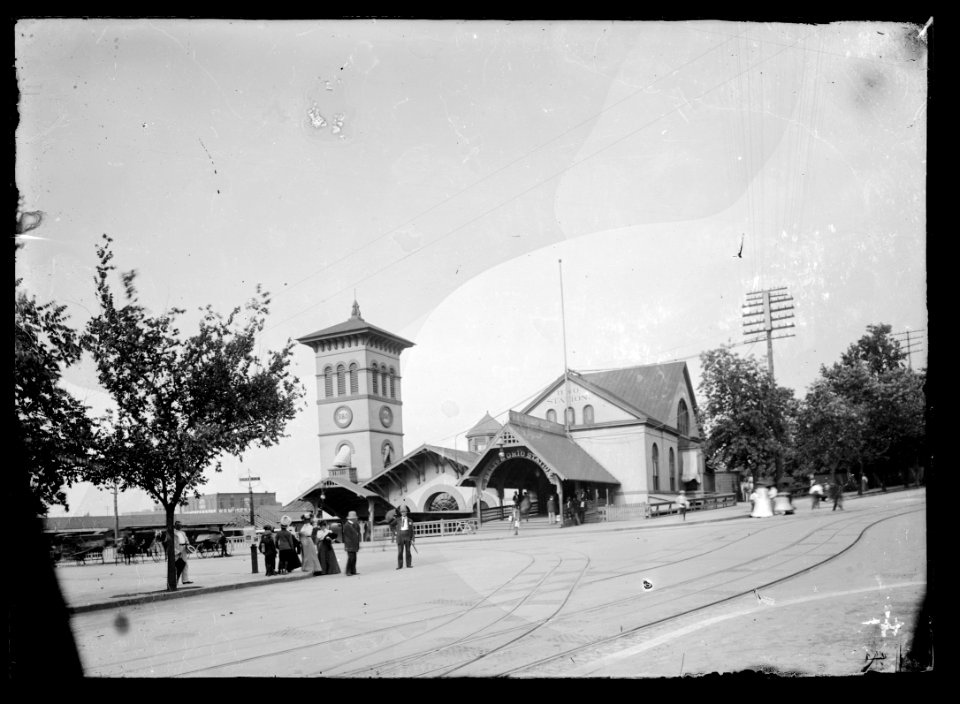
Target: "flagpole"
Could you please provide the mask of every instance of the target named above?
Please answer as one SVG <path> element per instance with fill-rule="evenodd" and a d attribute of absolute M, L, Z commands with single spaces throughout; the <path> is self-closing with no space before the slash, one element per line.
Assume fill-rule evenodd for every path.
<path fill-rule="evenodd" d="M 565 315 L 562 268 L 562 259 L 558 260 L 560 279 L 560 296 L 563 348 L 564 400 L 563 414 L 565 430 L 569 431 L 569 419 L 566 411 L 569 406 L 569 379 L 567 355 L 566 333 L 565 326 Z"/>

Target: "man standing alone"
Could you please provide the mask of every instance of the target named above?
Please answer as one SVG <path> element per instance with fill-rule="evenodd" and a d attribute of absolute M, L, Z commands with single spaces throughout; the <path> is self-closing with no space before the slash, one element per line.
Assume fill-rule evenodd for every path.
<path fill-rule="evenodd" d="M 176 558 L 177 574 L 178 578 L 182 578 L 182 584 L 193 584 L 189 579 L 188 560 L 188 554 L 189 540 L 187 534 L 182 528 L 182 522 L 176 521 L 174 525 L 174 550 Z"/>
<path fill-rule="evenodd" d="M 361 531 L 356 511 L 350 511 L 342 531 L 342 539 L 347 555 L 347 563 L 345 571 L 345 576 L 350 576 L 358 574 L 356 570 L 357 553 L 360 548 Z"/>
<path fill-rule="evenodd" d="M 555 497 L 552 493 L 548 498 L 547 503 L 548 521 L 551 526 L 556 522 L 556 501 Z"/>
<path fill-rule="evenodd" d="M 411 547 L 415 539 L 414 532 L 413 523 L 409 515 L 409 508 L 405 505 L 401 506 L 399 516 L 394 519 L 396 522 L 396 538 L 398 550 L 397 557 L 397 561 L 398 565 L 396 569 L 402 569 L 405 558 L 407 568 L 412 568 L 412 562 Z"/>

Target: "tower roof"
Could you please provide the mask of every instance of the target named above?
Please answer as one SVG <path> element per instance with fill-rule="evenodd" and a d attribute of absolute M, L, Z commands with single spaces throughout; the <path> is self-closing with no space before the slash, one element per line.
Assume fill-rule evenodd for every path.
<path fill-rule="evenodd" d="M 481 436 L 494 435 L 501 429 L 502 425 L 497 421 L 487 412 L 483 418 L 472 428 L 466 433 L 466 437 L 469 438 Z"/>
<path fill-rule="evenodd" d="M 365 334 L 382 338 L 403 348 L 413 347 L 414 343 L 367 322 L 361 316 L 358 302 L 354 301 L 350 318 L 345 321 L 317 331 L 296 339 L 301 343 L 309 346 L 317 342 L 329 340 L 351 335 Z"/>

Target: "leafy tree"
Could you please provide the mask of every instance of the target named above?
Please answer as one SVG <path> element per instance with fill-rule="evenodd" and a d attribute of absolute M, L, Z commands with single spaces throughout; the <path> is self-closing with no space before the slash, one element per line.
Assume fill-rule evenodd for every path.
<path fill-rule="evenodd" d="M 758 478 L 769 477 L 778 482 L 782 460 L 790 454 L 797 405 L 792 390 L 777 386 L 755 359 L 741 357 L 725 347 L 701 353 L 701 381 L 698 388 L 707 401 L 699 407 L 699 419 L 705 434 L 704 451 L 710 464 L 734 468 Z"/>
<path fill-rule="evenodd" d="M 68 326 L 64 307 L 49 303 L 39 304 L 36 299 L 20 289 L 21 279 L 16 279 L 14 359 L 16 426 L 15 431 L 23 443 L 24 463 L 29 477 L 36 513 L 45 515 L 52 505 L 68 506 L 63 487 L 82 478 L 92 456 L 94 423 L 87 414 L 88 408 L 59 385 L 64 370 L 79 361 L 82 353 L 79 334 Z"/>
<path fill-rule="evenodd" d="M 810 387 L 798 413 L 797 444 L 797 455 L 800 470 L 806 473 L 818 473 L 829 470 L 833 481 L 837 481 L 836 474 L 860 463 L 865 444 L 865 419 L 859 406 L 839 392 L 829 380 L 821 378 Z"/>
<path fill-rule="evenodd" d="M 262 362 L 254 353 L 256 335 L 263 330 L 270 298 L 258 288 L 256 297 L 224 318 L 206 306 L 196 334 L 182 338 L 175 321 L 185 311 L 176 308 L 152 317 L 137 301 L 134 272 L 121 273 L 125 302 L 118 305 L 108 279 L 114 268 L 109 236 L 104 236 L 105 244 L 97 248 L 98 260 L 96 283 L 101 312 L 89 322 L 85 342 L 96 363 L 100 382 L 112 397 L 117 408 L 104 419 L 99 443 L 104 457 L 97 479 L 102 483 L 117 481 L 121 489 L 136 487 L 149 493 L 163 508 L 166 514 L 167 588 L 175 591 L 177 582 L 173 550 L 174 509 L 205 482 L 204 471 L 210 467 L 220 472 L 222 455 L 239 456 L 252 445 L 271 446 L 281 438 L 286 423 L 294 417 L 305 390 L 288 371 L 294 345 L 289 339 L 283 350 L 268 352 Z"/>
<path fill-rule="evenodd" d="M 912 371 L 905 366 L 906 355 L 890 333 L 889 324 L 868 325 L 868 333 L 851 346 L 832 367 L 821 366 L 821 376 L 809 389 L 801 411 L 798 444 L 808 468 L 827 467 L 833 472 L 854 472 L 863 477 L 869 469 L 882 487 L 893 474 L 918 464 L 925 438 L 924 417 L 925 398 L 924 393 L 925 373 Z"/>
<path fill-rule="evenodd" d="M 893 326 L 881 323 L 867 326 L 868 334 L 864 335 L 855 343 L 850 346 L 846 352 L 842 354 L 840 364 L 847 367 L 852 366 L 858 361 L 865 363 L 874 377 L 878 377 L 886 372 L 902 368 L 908 354 L 901 349 L 899 341 L 890 335 Z"/>

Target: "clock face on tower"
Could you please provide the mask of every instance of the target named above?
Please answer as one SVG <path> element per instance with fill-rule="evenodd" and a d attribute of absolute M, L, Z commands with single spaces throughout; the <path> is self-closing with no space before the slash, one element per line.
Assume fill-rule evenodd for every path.
<path fill-rule="evenodd" d="M 347 406 L 339 406 L 334 412 L 334 420 L 337 425 L 342 428 L 346 428 L 351 424 L 353 417 L 352 411 Z"/>
<path fill-rule="evenodd" d="M 384 427 L 391 427 L 393 420 L 393 414 L 391 409 L 386 406 L 382 406 L 379 412 L 379 417 L 381 422 Z"/>

